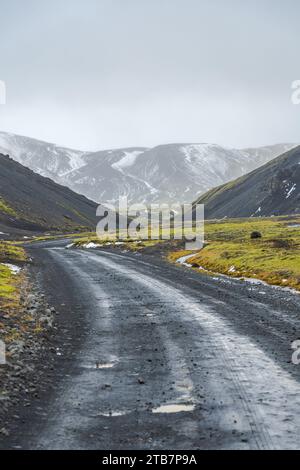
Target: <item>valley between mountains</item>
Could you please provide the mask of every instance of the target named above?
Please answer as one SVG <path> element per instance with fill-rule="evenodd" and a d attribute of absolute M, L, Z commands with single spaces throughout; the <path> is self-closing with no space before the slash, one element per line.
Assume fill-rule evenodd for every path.
<path fill-rule="evenodd" d="M 0 133 L 0 253 L 0 339 L 6 347 L 6 361 L 0 364 L 0 449 L 297 449 L 300 429 L 299 371 L 293 346 L 300 333 L 300 234 L 300 148 L 292 144 L 281 144 L 260 149 L 232 150 L 209 144 L 172 144 L 151 149 L 139 148 L 103 151 L 94 153 L 76 151 L 15 135 Z M 147 240 L 142 237 L 117 241 L 109 235 L 100 240 L 95 234 L 97 203 L 114 202 L 121 195 L 127 195 L 130 201 L 195 202 L 205 204 L 207 221 L 203 249 L 188 253 L 182 240 Z"/>

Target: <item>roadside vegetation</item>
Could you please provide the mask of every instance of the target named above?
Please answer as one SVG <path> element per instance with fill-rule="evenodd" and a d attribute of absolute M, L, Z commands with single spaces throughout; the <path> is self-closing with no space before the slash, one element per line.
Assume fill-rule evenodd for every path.
<path fill-rule="evenodd" d="M 122 247 L 127 250 L 138 251 L 148 247 L 154 246 L 158 243 L 162 243 L 162 241 L 156 240 L 146 240 L 142 238 L 137 239 L 133 239 L 129 238 L 120 240 L 108 235 L 109 236 L 99 239 L 95 233 L 89 233 L 82 237 L 76 238 L 73 239 L 73 243 L 71 245 L 75 248 L 86 248 L 117 247 Z"/>
<path fill-rule="evenodd" d="M 77 237 L 72 235 L 73 241 L 72 246 L 76 248 L 111 247 L 115 246 L 118 247 L 123 247 L 125 250 L 138 251 L 148 248 L 154 247 L 159 244 L 162 245 L 167 241 L 161 239 L 157 240 L 147 239 L 145 230 L 144 232 L 141 232 L 139 237 L 133 238 L 127 237 L 122 233 L 123 237 L 117 238 L 113 234 L 108 233 L 101 238 L 98 237 L 96 233 L 92 232 L 83 234 Z M 161 238 L 163 233 L 166 235 L 166 231 L 161 230 L 160 233 Z"/>
<path fill-rule="evenodd" d="M 27 258 L 24 249 L 9 242 L 1 241 L 0 244 L 0 339 L 6 342 L 7 347 L 23 337 L 27 329 L 27 324 L 25 320 L 25 316 L 21 311 L 21 295 L 28 283 L 25 272 L 21 268 L 27 262 Z"/>
<path fill-rule="evenodd" d="M 186 261 L 194 268 L 203 273 L 203 267 L 208 273 L 220 273 L 235 277 L 241 277 L 259 279 L 274 285 L 287 286 L 300 290 L 300 216 L 290 217 L 238 219 L 233 220 L 213 221 L 205 224 L 205 236 L 206 242 L 204 248 Z M 177 251 L 169 254 L 169 259 L 174 262 L 182 256 L 193 253 L 184 251 Z"/>
<path fill-rule="evenodd" d="M 0 242 L 0 308 L 4 308 L 15 307 L 18 301 L 20 280 L 20 276 L 16 276 L 16 265 L 18 266 L 26 261 L 26 255 L 24 249 L 9 242 Z"/>
<path fill-rule="evenodd" d="M 64 239 L 68 238 L 73 239 L 85 237 L 91 234 L 91 232 L 81 231 L 82 232 L 74 233 L 54 233 L 56 234 L 51 233 L 37 236 L 32 236 L 27 238 L 26 243 L 36 242 L 43 241 L 48 241 L 55 240 Z M 16 242 L 18 244 L 22 244 L 24 243 L 24 239 Z"/>
<path fill-rule="evenodd" d="M 183 245 L 182 241 L 150 240 L 146 239 L 145 234 L 141 233 L 140 238 L 120 240 L 108 233 L 100 240 L 94 231 L 78 234 L 68 235 L 72 240 L 69 247 L 80 248 L 92 248 L 119 247 L 124 250 L 139 251 L 157 248 L 159 252 L 164 251 L 171 262 L 175 262 L 182 256 L 195 254 L 187 262 L 201 274 L 223 274 L 235 277 L 241 277 L 259 279 L 274 285 L 287 286 L 300 290 L 300 216 L 283 216 L 281 217 L 238 219 L 226 219 L 219 221 L 209 221 L 205 223 L 205 244 L 203 249 L 195 253 L 182 250 Z M 58 236 L 39 237 L 35 240 L 56 238 Z M 166 231 L 162 230 L 161 234 L 166 235 Z"/>

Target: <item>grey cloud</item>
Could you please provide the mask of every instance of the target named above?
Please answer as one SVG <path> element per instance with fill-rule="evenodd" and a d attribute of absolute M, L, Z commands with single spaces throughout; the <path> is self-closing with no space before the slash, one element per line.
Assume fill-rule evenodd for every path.
<path fill-rule="evenodd" d="M 34 0 L 0 0 L 2 23 L 0 33 L 0 78 L 7 82 L 8 104 L 0 109 L 0 129 L 50 140 L 66 145 L 90 149 L 131 145 L 151 145 L 175 141 L 212 141 L 234 147 L 275 143 L 279 141 L 299 141 L 298 128 L 300 109 L 291 105 L 289 88 L 292 81 L 298 78 L 297 52 L 300 37 L 298 22 L 300 6 L 298 0 L 207 0 L 66 0 L 42 1 Z"/>

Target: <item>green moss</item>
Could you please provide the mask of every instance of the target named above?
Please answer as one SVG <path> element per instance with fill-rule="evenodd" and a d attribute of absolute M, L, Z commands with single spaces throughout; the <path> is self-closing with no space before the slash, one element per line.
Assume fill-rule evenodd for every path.
<path fill-rule="evenodd" d="M 300 290 L 300 228 L 292 225 L 300 224 L 300 217 L 282 217 L 278 218 L 250 219 L 241 219 L 218 222 L 210 222 L 205 225 L 206 246 L 188 261 L 192 264 L 204 268 L 211 272 L 225 274 L 237 277 L 254 277 L 276 285 L 289 286 Z M 252 240 L 250 236 L 252 231 L 259 231 L 262 235 L 261 239 Z M 173 253 L 169 256 L 173 260 L 181 255 Z"/>
<path fill-rule="evenodd" d="M 16 301 L 18 296 L 18 276 L 12 273 L 11 269 L 3 264 L 1 263 L 18 263 L 26 261 L 26 255 L 24 250 L 21 246 L 16 246 L 12 243 L 8 242 L 0 242 L 0 306 L 4 305 L 8 302 Z"/>
<path fill-rule="evenodd" d="M 13 301 L 17 299 L 17 294 L 16 277 L 12 272 L 9 267 L 6 266 L 2 264 L 0 264 L 0 305 L 9 301 Z"/>
<path fill-rule="evenodd" d="M 8 203 L 2 198 L 0 196 L 0 212 L 13 216 L 17 216 L 17 214 L 14 209 L 10 207 Z"/>
<path fill-rule="evenodd" d="M 0 241 L 0 262 L 8 262 L 6 261 L 13 262 L 23 262 L 27 260 L 26 254 L 23 248 L 11 242 Z"/>

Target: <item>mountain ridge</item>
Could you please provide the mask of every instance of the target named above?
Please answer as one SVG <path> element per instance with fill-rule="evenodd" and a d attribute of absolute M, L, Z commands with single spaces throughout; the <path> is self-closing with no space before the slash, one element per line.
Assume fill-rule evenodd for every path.
<path fill-rule="evenodd" d="M 295 144 L 277 144 L 258 148 L 240 149 L 227 148 L 216 144 L 200 143 L 169 143 L 151 148 L 145 147 L 133 147 L 87 152 L 73 150 L 25 137 L 0 132 L 0 150 L 36 172 L 70 188 L 74 191 L 98 202 L 115 204 L 121 196 L 127 196 L 130 203 L 189 203 L 208 190 L 245 174 L 295 146 Z"/>
<path fill-rule="evenodd" d="M 214 218 L 218 219 L 226 217 L 230 218 L 263 216 L 267 217 L 300 213 L 300 146 L 297 146 L 255 170 L 232 181 L 224 185 L 214 188 L 196 200 L 195 203 L 204 204 L 207 218 Z"/>

